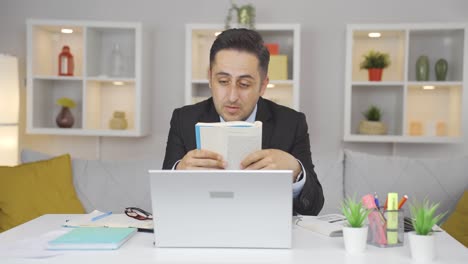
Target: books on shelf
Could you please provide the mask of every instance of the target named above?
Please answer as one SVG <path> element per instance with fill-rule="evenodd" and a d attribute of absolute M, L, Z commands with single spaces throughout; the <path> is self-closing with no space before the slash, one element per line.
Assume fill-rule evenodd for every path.
<path fill-rule="evenodd" d="M 227 163 L 227 169 L 235 170 L 240 168 L 241 161 L 249 154 L 256 151 L 261 150 L 262 144 L 262 122 L 256 121 L 253 123 L 242 121 L 234 121 L 230 122 L 204 123 L 198 123 L 195 125 L 197 149 L 204 149 L 213 151 L 223 156 L 223 157 Z"/>
<path fill-rule="evenodd" d="M 78 227 L 80 228 L 75 228 L 53 240 L 49 241 L 47 245 L 47 249 L 52 250 L 112 250 L 117 249 L 129 239 L 137 232 L 137 228 L 124 228 L 102 227 Z"/>
<path fill-rule="evenodd" d="M 337 237 L 342 236 L 342 231 L 343 227 L 346 222 L 346 218 L 342 215 L 338 214 L 325 214 L 327 215 L 315 216 L 300 216 L 296 221 L 296 225 L 320 234 L 327 236 L 333 237 Z"/>

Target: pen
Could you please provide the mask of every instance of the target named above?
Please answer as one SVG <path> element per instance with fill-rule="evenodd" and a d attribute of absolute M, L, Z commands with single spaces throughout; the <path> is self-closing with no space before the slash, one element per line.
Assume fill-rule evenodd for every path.
<path fill-rule="evenodd" d="M 398 206 L 398 210 L 401 209 L 401 208 L 407 200 L 408 198 L 407 194 L 406 196 L 405 194 L 400 201 Z"/>
<path fill-rule="evenodd" d="M 380 207 L 380 206 L 377 193 L 375 193 L 374 195 L 375 203 L 378 210 Z"/>
<path fill-rule="evenodd" d="M 104 213 L 100 215 L 96 216 L 92 218 L 91 217 L 91 221 L 96 221 L 103 218 L 108 216 L 112 214 L 112 212 L 108 212 Z"/>

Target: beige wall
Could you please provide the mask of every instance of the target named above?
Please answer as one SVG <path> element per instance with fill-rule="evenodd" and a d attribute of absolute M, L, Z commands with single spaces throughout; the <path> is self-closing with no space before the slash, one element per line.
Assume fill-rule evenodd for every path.
<path fill-rule="evenodd" d="M 81 137 L 25 135 L 25 108 L 24 87 L 21 88 L 21 131 L 20 144 L 25 147 L 53 154 L 68 152 L 75 157 L 91 159 L 131 159 L 149 157 L 162 158 L 172 110 L 183 104 L 184 78 L 184 33 L 186 23 L 223 23 L 229 4 L 228 0 L 169 1 L 147 0 L 82 0 L 78 1 L 64 0 L 0 0 L 0 52 L 13 54 L 19 57 L 22 79 L 25 73 L 26 33 L 26 18 L 49 19 L 97 20 L 124 21 L 140 21 L 151 31 L 154 45 L 152 55 L 152 92 L 153 96 L 152 113 L 154 118 L 152 135 L 144 138 Z M 344 147 L 359 151 L 381 154 L 392 154 L 419 157 L 468 154 L 468 143 L 456 145 L 424 144 L 358 143 L 342 143 L 343 123 L 345 39 L 345 27 L 347 23 L 468 22 L 468 1 L 412 0 L 400 0 L 386 1 L 364 0 L 345 1 L 341 0 L 319 1 L 302 0 L 280 1 L 255 0 L 247 1 L 233 1 L 240 4 L 250 2 L 257 7 L 257 23 L 300 23 L 302 27 L 301 89 L 300 100 L 301 109 L 307 116 L 314 160 L 319 167 L 337 158 Z M 464 115 L 464 125 L 468 131 L 468 115 Z M 467 131 L 463 138 L 468 142 Z M 468 113 L 466 104 L 463 113 Z"/>

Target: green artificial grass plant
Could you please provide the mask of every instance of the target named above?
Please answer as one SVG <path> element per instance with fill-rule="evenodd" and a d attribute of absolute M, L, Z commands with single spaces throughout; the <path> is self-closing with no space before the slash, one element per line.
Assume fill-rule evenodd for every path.
<path fill-rule="evenodd" d="M 412 204 L 410 204 L 410 211 L 411 213 L 413 226 L 417 235 L 429 235 L 432 231 L 433 226 L 436 224 L 445 216 L 446 212 L 441 214 L 435 215 L 435 211 L 436 211 L 440 204 L 438 203 L 430 203 L 427 199 L 423 201 L 425 202 L 419 203 L 416 201 Z"/>
<path fill-rule="evenodd" d="M 353 198 L 347 197 L 343 202 L 341 208 L 341 210 L 343 214 L 346 218 L 348 222 L 350 227 L 359 228 L 363 226 L 364 222 L 368 215 L 371 211 L 364 207 L 364 206 L 361 201 L 357 201 L 354 195 Z"/>

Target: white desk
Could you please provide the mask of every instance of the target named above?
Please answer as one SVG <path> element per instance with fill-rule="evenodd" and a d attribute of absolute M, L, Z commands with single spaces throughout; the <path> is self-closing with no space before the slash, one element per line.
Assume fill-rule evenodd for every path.
<path fill-rule="evenodd" d="M 408 243 L 401 247 L 384 249 L 368 245 L 367 251 L 361 255 L 350 255 L 345 252 L 342 238 L 329 238 L 309 231 L 296 226 L 293 230 L 293 249 L 211 249 L 153 248 L 153 234 L 147 233 L 138 233 L 133 237 L 118 250 L 112 251 L 62 251 L 63 255 L 42 259 L 0 258 L 0 263 L 4 264 L 21 263 L 83 263 L 87 264 L 96 263 L 119 263 L 126 264 L 149 263 L 214 263 L 218 264 L 227 263 L 279 263 L 283 264 L 294 263 L 366 263 L 373 264 L 377 263 L 390 264 L 413 263 L 410 257 Z M 0 248 L 22 239 L 38 237 L 47 232 L 59 229 L 65 219 L 70 219 L 71 215 L 45 215 L 34 220 L 0 234 Z M 437 257 L 435 263 L 468 263 L 468 249 L 445 233 L 436 233 Z"/>

